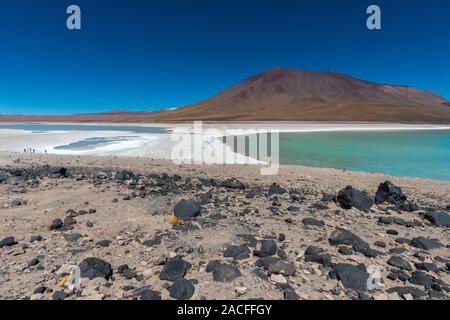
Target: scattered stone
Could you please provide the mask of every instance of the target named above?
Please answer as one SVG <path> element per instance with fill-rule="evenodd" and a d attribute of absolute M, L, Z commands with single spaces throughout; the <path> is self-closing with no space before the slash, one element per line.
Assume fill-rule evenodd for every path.
<path fill-rule="evenodd" d="M 43 239 L 44 238 L 40 235 L 38 234 L 34 234 L 30 236 L 30 241 L 31 243 L 38 242 L 42 241 Z"/>
<path fill-rule="evenodd" d="M 209 262 L 206 268 L 206 272 L 212 273 L 213 277 L 213 280 L 217 282 L 231 282 L 235 280 L 237 278 L 242 276 L 240 271 L 238 267 L 234 265 L 218 262 L 220 261 L 212 261 L 210 262 Z"/>
<path fill-rule="evenodd" d="M 200 215 L 201 209 L 200 205 L 198 203 L 188 200 L 183 199 L 185 200 L 182 200 L 176 205 L 174 210 L 175 216 L 179 218 L 184 219 L 194 218 Z"/>
<path fill-rule="evenodd" d="M 110 264 L 98 258 L 90 257 L 83 260 L 79 265 L 81 273 L 81 278 L 87 278 L 91 280 L 97 278 L 103 278 L 107 280 L 111 277 L 113 272 Z"/>
<path fill-rule="evenodd" d="M 409 271 L 412 271 L 412 267 L 407 261 L 402 258 L 398 256 L 393 256 L 387 261 L 388 265 L 401 269 Z"/>
<path fill-rule="evenodd" d="M 376 246 L 382 248 L 386 248 L 386 246 L 387 246 L 385 242 L 381 241 L 377 241 L 373 244 Z"/>
<path fill-rule="evenodd" d="M 353 252 L 352 248 L 345 246 L 343 246 L 339 248 L 338 252 L 341 254 L 345 256 L 352 255 L 353 255 L 354 252 Z"/>
<path fill-rule="evenodd" d="M 300 210 L 300 208 L 295 206 L 289 206 L 287 209 L 287 211 L 292 212 L 299 212 Z"/>
<path fill-rule="evenodd" d="M 230 179 L 229 179 L 223 183 L 223 186 L 230 189 L 245 189 L 245 184 L 237 179 L 236 178 L 232 178 Z"/>
<path fill-rule="evenodd" d="M 268 272 L 269 276 L 273 274 L 281 274 L 285 276 L 294 276 L 296 271 L 295 266 L 292 264 L 285 261 L 280 260 L 273 264 L 269 265 Z"/>
<path fill-rule="evenodd" d="M 172 282 L 180 278 L 184 277 L 191 266 L 190 263 L 178 258 L 168 260 L 164 266 L 160 274 L 160 279 L 163 280 L 172 281 Z"/>
<path fill-rule="evenodd" d="M 344 245 L 351 245 L 355 251 L 363 254 L 368 257 L 375 257 L 381 253 L 377 251 L 370 248 L 369 244 L 364 241 L 359 237 L 346 229 L 339 228 L 334 231 L 328 239 L 330 244 L 335 246 L 343 244 Z"/>
<path fill-rule="evenodd" d="M 161 293 L 158 292 L 151 289 L 150 286 L 146 286 L 141 288 L 135 289 L 134 293 L 139 299 L 140 300 L 152 301 L 153 300 L 161 300 Z"/>
<path fill-rule="evenodd" d="M 363 270 L 363 268 L 354 266 L 350 264 L 336 264 L 330 272 L 330 277 L 335 278 L 341 281 L 345 288 L 357 290 L 365 290 L 367 285 L 367 279 L 370 277 L 366 270 Z"/>
<path fill-rule="evenodd" d="M 348 185 L 346 188 L 339 191 L 337 198 L 338 203 L 340 204 L 342 208 L 346 209 L 350 209 L 354 207 L 361 211 L 365 211 L 371 208 L 374 203 L 371 197 L 366 193 L 360 191 Z"/>
<path fill-rule="evenodd" d="M 248 259 L 250 256 L 250 249 L 245 245 L 231 245 L 226 249 L 224 253 L 224 257 L 230 257 L 235 259 L 236 260 L 241 260 Z"/>
<path fill-rule="evenodd" d="M 424 218 L 431 222 L 434 225 L 442 227 L 450 227 L 450 215 L 446 212 L 442 210 L 436 210 L 432 212 L 430 212 L 425 214 Z"/>
<path fill-rule="evenodd" d="M 270 187 L 268 191 L 268 195 L 270 196 L 275 195 L 282 195 L 288 192 L 287 191 L 287 190 L 278 185 L 279 184 L 273 183 Z"/>
<path fill-rule="evenodd" d="M 57 230 L 62 228 L 63 226 L 64 225 L 62 220 L 60 219 L 54 219 L 52 223 L 49 228 L 51 230 Z"/>
<path fill-rule="evenodd" d="M 417 272 L 413 272 L 411 277 L 409 278 L 409 282 L 413 283 L 411 284 L 421 285 L 430 290 L 433 284 L 433 280 L 425 273 L 421 271 L 415 271 Z"/>
<path fill-rule="evenodd" d="M 110 245 L 112 241 L 108 240 L 101 240 L 97 242 L 97 245 L 101 247 L 109 247 L 109 245 Z"/>
<path fill-rule="evenodd" d="M 385 181 L 385 182 L 379 185 L 377 192 L 375 196 L 375 204 L 379 205 L 388 202 L 386 203 L 395 204 L 400 204 L 404 203 L 407 199 L 407 198 L 403 193 L 401 188 L 395 185 L 391 182 L 389 181 Z"/>
<path fill-rule="evenodd" d="M 15 238 L 11 236 L 9 236 L 0 241 L 0 248 L 13 246 L 17 244 L 18 244 L 15 240 Z"/>
<path fill-rule="evenodd" d="M 39 259 L 35 258 L 34 258 L 28 263 L 28 267 L 32 267 L 35 266 L 40 263 Z"/>
<path fill-rule="evenodd" d="M 269 240 L 265 239 L 258 242 L 254 251 L 254 255 L 260 257 L 272 256 L 276 254 L 277 252 L 277 246 L 275 241 L 273 240 Z"/>
<path fill-rule="evenodd" d="M 40 286 L 36 288 L 35 289 L 33 292 L 35 294 L 42 294 L 46 291 L 46 287 L 42 286 Z"/>
<path fill-rule="evenodd" d="M 195 287 L 194 286 L 190 281 L 185 279 L 186 278 L 178 278 L 178 279 L 174 281 L 169 290 L 170 294 L 170 298 L 171 297 L 178 300 L 189 300 L 193 295 L 195 291 Z"/>
<path fill-rule="evenodd" d="M 443 247 L 443 243 L 442 245 L 437 239 L 430 239 L 420 236 L 422 237 L 417 237 L 412 239 L 410 243 L 410 246 L 417 248 L 426 250 L 430 250 L 437 249 Z"/>
<path fill-rule="evenodd" d="M 323 249 L 316 246 L 309 246 L 305 251 L 305 255 L 317 255 L 325 251 Z"/>
<path fill-rule="evenodd" d="M 324 193 L 322 197 L 321 201 L 326 202 L 331 202 L 335 200 L 336 196 L 336 195 L 328 193 Z"/>
<path fill-rule="evenodd" d="M 311 255 L 305 255 L 305 262 L 312 262 L 320 264 L 326 267 L 331 267 L 332 265 L 331 256 L 328 254 L 327 254 L 321 253 L 323 254 Z"/>
<path fill-rule="evenodd" d="M 58 301 L 65 300 L 67 298 L 68 294 L 64 292 L 60 291 L 56 291 L 54 292 L 53 292 L 52 296 L 52 300 L 56 300 Z"/>
<path fill-rule="evenodd" d="M 302 220 L 302 223 L 307 226 L 312 226 L 323 227 L 325 225 L 324 222 L 318 220 L 314 218 L 306 218 Z"/>

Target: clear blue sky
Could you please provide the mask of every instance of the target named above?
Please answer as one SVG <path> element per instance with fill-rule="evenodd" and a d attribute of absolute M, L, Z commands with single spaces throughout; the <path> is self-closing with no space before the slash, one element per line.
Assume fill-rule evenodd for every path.
<path fill-rule="evenodd" d="M 446 0 L 327 0 L 153 0 L 0 0 L 0 114 L 65 114 L 103 111 L 115 109 L 150 110 L 162 107 L 176 107 L 204 99 L 256 73 L 278 66 L 297 69 L 333 70 L 375 82 L 411 85 L 423 89 L 430 89 L 450 100 L 450 1 Z M 370 31 L 366 29 L 366 7 L 371 4 L 378 4 L 382 10 L 382 31 Z M 70 31 L 66 29 L 66 7 L 71 4 L 80 5 L 82 12 L 82 31 Z"/>

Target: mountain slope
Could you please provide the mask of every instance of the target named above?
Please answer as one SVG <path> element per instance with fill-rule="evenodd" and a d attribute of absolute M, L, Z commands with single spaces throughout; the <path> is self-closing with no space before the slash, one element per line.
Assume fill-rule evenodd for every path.
<path fill-rule="evenodd" d="M 356 79 L 337 72 L 297 71 L 280 68 L 276 68 L 252 77 L 213 97 L 204 101 L 178 109 L 144 117 L 146 119 L 165 121 L 212 120 L 285 120 L 308 121 L 390 121 L 413 122 L 450 122 L 450 102 L 430 91 L 421 91 L 411 87 L 395 85 L 384 85 Z"/>

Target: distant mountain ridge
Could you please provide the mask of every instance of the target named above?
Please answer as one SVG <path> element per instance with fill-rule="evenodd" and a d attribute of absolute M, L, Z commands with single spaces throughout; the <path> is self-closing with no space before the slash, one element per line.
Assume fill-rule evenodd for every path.
<path fill-rule="evenodd" d="M 275 120 L 318 121 L 365 121 L 450 122 L 450 102 L 431 91 L 425 91 L 402 85 L 392 85 L 380 84 L 357 79 L 338 72 L 300 71 L 281 68 L 277 68 L 258 74 L 204 101 L 172 111 L 155 115 L 155 119 L 161 119 L 177 121 L 197 119 L 202 120 Z"/>
<path fill-rule="evenodd" d="M 450 101 L 430 91 L 416 89 L 410 86 L 382 84 L 357 79 L 338 72 L 294 70 L 283 68 L 276 68 L 253 76 L 214 96 L 198 103 L 175 109 L 162 109 L 152 112 L 134 112 L 123 110 L 117 110 L 106 113 L 70 116 L 0 117 L 0 121 L 8 121 L 12 118 L 17 121 L 66 121 L 159 122 L 171 122 L 200 120 L 209 121 L 339 121 L 382 122 L 450 123 Z"/>

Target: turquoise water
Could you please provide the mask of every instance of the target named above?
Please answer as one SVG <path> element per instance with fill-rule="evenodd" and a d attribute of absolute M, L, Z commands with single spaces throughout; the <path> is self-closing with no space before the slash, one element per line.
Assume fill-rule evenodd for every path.
<path fill-rule="evenodd" d="M 450 180 L 450 130 L 429 130 L 425 131 L 361 132 L 331 132 L 309 133 L 280 133 L 280 164 L 293 164 L 316 167 L 344 169 L 366 172 L 378 172 L 398 176 L 408 176 L 446 180 Z"/>

